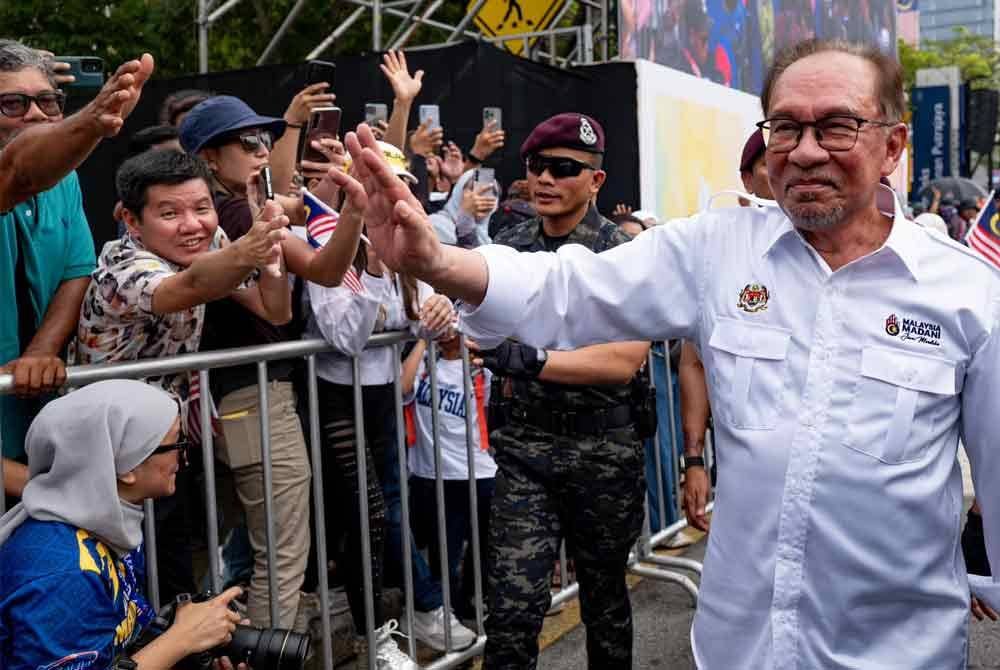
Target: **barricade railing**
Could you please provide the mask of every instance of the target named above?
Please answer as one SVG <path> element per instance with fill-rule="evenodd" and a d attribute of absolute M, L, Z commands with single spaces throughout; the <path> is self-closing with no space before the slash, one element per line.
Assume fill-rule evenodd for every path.
<path fill-rule="evenodd" d="M 213 591 L 220 592 L 219 535 L 210 385 L 212 371 L 248 364 L 257 365 L 269 606 L 271 625 L 280 620 L 276 552 L 269 405 L 268 362 L 304 357 L 308 414 L 307 432 L 312 466 L 312 496 L 319 597 L 322 659 L 325 670 L 334 668 L 328 563 L 325 496 L 322 462 L 333 455 L 323 452 L 316 355 L 339 352 L 323 340 L 306 340 L 183 355 L 161 359 L 67 368 L 67 387 L 77 387 L 107 379 L 140 378 L 195 371 L 199 373 L 202 447 L 209 578 Z M 445 653 L 426 666 L 424 670 L 454 668 L 482 652 L 485 645 L 481 537 L 479 532 L 474 427 L 471 407 L 474 397 L 469 351 L 462 342 L 461 350 L 464 392 L 467 404 L 465 413 L 471 553 L 467 554 L 474 572 L 475 644 L 456 651 L 447 623 L 453 600 L 449 571 L 442 449 L 439 437 L 440 401 L 436 365 L 428 365 L 434 455 L 440 583 L 445 615 Z M 669 352 L 665 349 L 667 410 L 671 464 L 662 463 L 658 434 L 654 439 L 656 477 L 647 484 L 655 487 L 661 530 L 650 532 L 649 497 L 645 499 L 646 521 L 643 533 L 627 564 L 631 573 L 679 584 L 696 598 L 698 588 L 690 578 L 667 568 L 674 568 L 700 575 L 701 563 L 688 559 L 654 555 L 654 549 L 668 543 L 687 526 L 679 496 L 674 491 L 671 513 L 676 522 L 668 524 L 664 468 L 672 468 L 674 485 L 679 488 L 677 462 L 680 451 Z M 368 501 L 368 469 L 360 362 L 360 355 L 352 359 L 355 437 L 366 624 L 370 670 L 376 669 L 376 642 Z M 415 661 L 413 553 L 408 481 L 409 477 L 400 366 L 394 366 L 393 386 L 395 399 L 396 445 L 399 466 L 404 607 L 403 615 L 410 635 L 406 651 Z M 154 501 L 145 502 L 145 529 L 148 593 L 154 607 L 160 607 Z M 570 576 L 564 542 L 559 553 L 560 589 L 551 598 L 554 609 L 577 595 L 579 586 Z M 395 361 L 401 359 L 402 345 L 413 338 L 406 332 L 372 335 L 366 348 L 393 347 Z M 0 395 L 12 392 L 13 378 L 8 374 L 0 374 Z M 434 362 L 437 348 L 432 341 L 428 348 L 428 359 Z"/>

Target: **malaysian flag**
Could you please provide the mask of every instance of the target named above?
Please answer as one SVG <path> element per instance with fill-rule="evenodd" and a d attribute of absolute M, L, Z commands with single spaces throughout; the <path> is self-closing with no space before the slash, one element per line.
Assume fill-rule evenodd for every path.
<path fill-rule="evenodd" d="M 195 370 L 189 373 L 189 390 L 187 404 L 187 436 L 193 442 L 198 444 L 202 442 L 200 397 L 201 393 L 199 372 Z M 215 424 L 218 417 L 214 402 L 209 398 L 212 419 L 211 423 L 213 435 L 220 434 Z"/>
<path fill-rule="evenodd" d="M 306 189 L 302 189 L 306 223 L 305 224 L 307 240 L 314 249 L 319 250 L 330 237 L 337 226 L 339 219 L 339 214 Z M 359 277 L 353 268 L 349 268 L 342 280 L 343 285 L 356 294 L 364 293 L 364 289 Z"/>
<path fill-rule="evenodd" d="M 965 239 L 968 246 L 976 251 L 991 263 L 1000 268 L 1000 213 L 997 208 L 994 191 L 990 193 L 987 202 L 980 212 L 974 224 Z"/>

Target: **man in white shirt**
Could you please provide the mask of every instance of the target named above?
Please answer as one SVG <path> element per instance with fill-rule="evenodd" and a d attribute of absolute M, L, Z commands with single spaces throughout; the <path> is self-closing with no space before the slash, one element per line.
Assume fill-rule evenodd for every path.
<path fill-rule="evenodd" d="M 688 338 L 697 344 L 705 362 L 718 444 L 718 491 L 692 639 L 696 663 L 704 670 L 830 670 L 834 668 L 958 670 L 966 665 L 970 593 L 959 543 L 962 490 L 956 451 L 960 433 L 971 460 L 991 564 L 1000 565 L 1000 459 L 993 423 L 1000 410 L 1000 284 L 995 270 L 963 248 L 906 220 L 896 202 L 891 214 L 878 209 L 879 179 L 893 172 L 907 140 L 900 65 L 876 50 L 841 43 L 804 42 L 779 53 L 764 88 L 766 159 L 777 206 L 713 211 L 655 228 L 640 239 L 598 255 L 570 245 L 553 254 L 519 254 L 493 245 L 472 252 L 439 246 L 425 217 L 372 151 L 370 134 L 348 138 L 349 148 L 363 160 L 370 237 L 385 261 L 466 302 L 463 329 L 486 346 L 507 334 L 536 346 L 571 347 L 612 340 Z M 1000 583 L 986 582 L 978 593 L 991 597 Z"/>

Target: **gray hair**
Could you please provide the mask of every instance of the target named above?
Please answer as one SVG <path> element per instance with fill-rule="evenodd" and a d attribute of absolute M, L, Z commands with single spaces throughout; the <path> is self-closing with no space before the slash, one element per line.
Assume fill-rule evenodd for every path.
<path fill-rule="evenodd" d="M 57 88 L 52 67 L 52 59 L 35 49 L 14 40 L 0 39 L 0 73 L 15 72 L 30 68 L 37 69 L 46 77 L 52 87 Z"/>

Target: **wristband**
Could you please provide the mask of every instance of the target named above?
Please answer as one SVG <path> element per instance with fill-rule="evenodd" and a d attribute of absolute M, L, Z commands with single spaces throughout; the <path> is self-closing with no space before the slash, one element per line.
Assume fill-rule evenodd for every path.
<path fill-rule="evenodd" d="M 684 458 L 685 471 L 692 467 L 698 467 L 705 468 L 705 459 L 701 456 L 689 456 L 685 455 Z"/>
<path fill-rule="evenodd" d="M 286 123 L 286 127 L 290 128 L 301 129 L 303 126 L 303 124 L 294 124 L 287 122 Z"/>
<path fill-rule="evenodd" d="M 481 159 L 474 154 L 473 154 L 471 150 L 466 154 L 467 159 L 471 162 L 478 164 L 483 164 L 484 160 Z"/>

